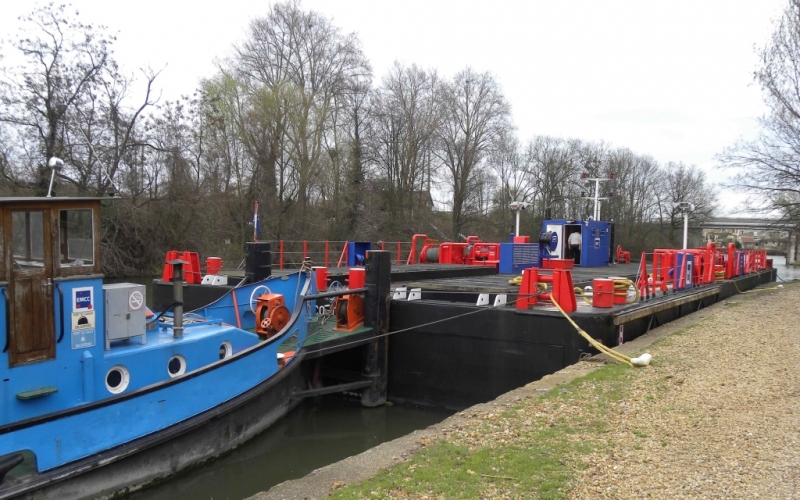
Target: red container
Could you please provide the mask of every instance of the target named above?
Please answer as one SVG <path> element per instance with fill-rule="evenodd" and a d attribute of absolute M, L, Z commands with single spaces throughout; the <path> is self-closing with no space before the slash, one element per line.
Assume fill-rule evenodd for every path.
<path fill-rule="evenodd" d="M 207 274 L 212 275 L 217 275 L 222 268 L 223 262 L 221 258 L 217 257 L 207 257 L 206 262 Z"/>
<path fill-rule="evenodd" d="M 365 269 L 361 267 L 352 267 L 349 272 L 349 288 L 352 289 L 363 288 L 365 285 Z"/>
<path fill-rule="evenodd" d="M 593 307 L 602 308 L 612 308 L 614 304 L 614 279 L 593 279 L 593 290 L 592 303 Z"/>
<path fill-rule="evenodd" d="M 327 290 L 328 272 L 326 267 L 318 266 L 315 266 L 311 268 L 314 273 L 315 281 L 318 292 L 323 292 Z"/>

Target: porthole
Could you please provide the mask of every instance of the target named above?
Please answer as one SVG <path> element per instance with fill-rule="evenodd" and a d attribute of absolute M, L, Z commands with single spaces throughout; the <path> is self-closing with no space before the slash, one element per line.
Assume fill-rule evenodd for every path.
<path fill-rule="evenodd" d="M 186 362 L 185 358 L 181 355 L 176 355 L 169 359 L 168 366 L 168 372 L 170 377 L 176 377 L 181 375 L 185 373 L 186 369 Z"/>
<path fill-rule="evenodd" d="M 232 356 L 232 344 L 226 340 L 220 345 L 219 350 L 219 360 L 225 359 Z"/>
<path fill-rule="evenodd" d="M 121 365 L 116 365 L 107 371 L 106 382 L 107 390 L 113 394 L 118 394 L 124 391 L 128 387 L 130 380 L 130 374 L 127 368 Z"/>

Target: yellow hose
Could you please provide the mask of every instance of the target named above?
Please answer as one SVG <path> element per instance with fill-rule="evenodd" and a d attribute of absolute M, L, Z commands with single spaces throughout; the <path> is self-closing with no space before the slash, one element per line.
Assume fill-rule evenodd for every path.
<path fill-rule="evenodd" d="M 574 287 L 574 291 L 589 305 L 593 305 L 592 303 L 587 297 L 583 289 L 579 287 Z"/>
<path fill-rule="evenodd" d="M 516 286 L 520 286 L 523 278 L 522 276 L 516 276 L 508 281 L 508 284 Z M 537 284 L 537 288 L 539 291 L 543 291 L 547 289 L 547 285 L 546 283 L 538 282 Z"/>
<path fill-rule="evenodd" d="M 561 313 L 572 325 L 578 332 L 582 336 L 593 346 L 599 351 L 605 354 L 617 362 L 625 363 L 631 367 L 635 366 L 630 361 L 629 357 L 617 352 L 612 349 L 607 347 L 593 338 L 579 327 L 572 319 L 562 308 L 555 299 L 551 297 L 551 301 Z"/>
<path fill-rule="evenodd" d="M 633 281 L 628 279 L 615 279 L 615 295 L 623 295 L 627 296 L 627 291 L 629 287 L 634 287 L 635 294 L 633 298 L 626 301 L 626 305 L 627 304 L 637 303 L 640 297 L 640 293 L 639 289 Z"/>
<path fill-rule="evenodd" d="M 606 355 L 616 362 L 623 363 L 631 367 L 635 366 L 630 362 L 631 358 L 612 349 L 607 347 L 593 338 L 578 326 L 566 312 L 562 308 L 555 299 L 551 296 L 550 300 L 577 331 L 583 337 L 600 352 Z M 625 302 L 629 304 L 637 302 L 639 298 L 639 292 L 638 288 L 631 280 L 625 279 L 617 279 L 615 282 L 615 295 L 627 294 L 627 290 L 629 286 L 633 286 L 636 291 L 634 298 Z M 510 285 L 520 286 L 523 278 L 522 276 L 518 276 L 508 281 Z M 591 305 L 591 303 L 586 297 L 582 289 L 575 287 L 574 290 L 579 293 L 584 300 Z M 537 289 L 542 291 L 547 289 L 547 284 L 538 282 Z"/>
<path fill-rule="evenodd" d="M 728 281 L 733 283 L 738 292 L 738 293 L 742 294 L 747 293 L 751 293 L 763 291 L 780 289 L 782 287 L 776 286 L 777 287 L 763 288 L 758 289 L 756 288 L 751 290 L 743 291 L 740 290 L 736 281 L 732 279 L 730 280 L 725 280 L 723 281 Z"/>

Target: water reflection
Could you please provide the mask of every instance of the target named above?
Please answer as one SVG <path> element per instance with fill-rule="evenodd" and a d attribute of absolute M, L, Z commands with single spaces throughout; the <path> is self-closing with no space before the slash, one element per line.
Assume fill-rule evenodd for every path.
<path fill-rule="evenodd" d="M 449 413 L 396 405 L 373 408 L 363 408 L 358 401 L 344 399 L 339 394 L 305 402 L 262 434 L 224 457 L 156 487 L 126 496 L 127 500 L 236 499 L 248 497 L 284 481 L 302 477 L 316 469 L 359 453 L 385 442 L 442 421 Z"/>

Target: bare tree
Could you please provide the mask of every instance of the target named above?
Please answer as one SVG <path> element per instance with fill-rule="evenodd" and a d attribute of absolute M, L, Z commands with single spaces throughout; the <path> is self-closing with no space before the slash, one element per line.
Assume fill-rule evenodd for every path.
<path fill-rule="evenodd" d="M 10 124 L 37 141 L 38 149 L 30 159 L 30 168 L 42 167 L 48 158 L 55 155 L 63 155 L 63 134 L 68 116 L 77 101 L 96 85 L 101 73 L 110 62 L 110 47 L 115 37 L 106 33 L 105 27 L 87 25 L 71 18 L 64 5 L 47 4 L 21 19 L 29 27 L 34 27 L 35 31 L 31 33 L 24 32 L 9 44 L 24 56 L 26 63 L 12 71 L 5 71 L 0 79 L 0 121 Z M 40 179 L 45 177 L 39 172 Z"/>
<path fill-rule="evenodd" d="M 425 71 L 414 65 L 407 67 L 395 63 L 376 91 L 373 112 L 369 155 L 377 175 L 384 181 L 380 186 L 388 217 L 386 228 L 390 234 L 401 234 L 409 231 L 410 226 L 415 226 L 414 215 L 420 213 L 419 204 L 424 194 L 430 190 L 429 183 L 432 142 L 440 124 L 441 108 L 438 101 L 439 82 L 437 73 Z"/>
<path fill-rule="evenodd" d="M 298 1 L 273 4 L 267 16 L 251 21 L 248 39 L 236 49 L 236 56 L 229 63 L 250 93 L 271 96 L 272 121 L 265 158 L 260 162 L 266 178 L 273 178 L 277 175 L 276 164 L 284 153 L 290 164 L 289 177 L 280 180 L 296 184 L 296 200 L 303 214 L 312 200 L 312 190 L 320 175 L 320 166 L 326 153 L 325 140 L 331 131 L 333 114 L 340 110 L 334 100 L 356 86 L 354 80 L 370 75 L 370 68 L 360 48 L 360 43 L 354 34 L 345 35 L 325 17 L 317 13 L 301 11 Z"/>
<path fill-rule="evenodd" d="M 678 202 L 689 202 L 695 205 L 695 209 L 690 215 L 690 220 L 701 221 L 711 216 L 716 209 L 714 187 L 707 184 L 705 173 L 694 165 L 688 167 L 681 163 L 669 162 L 664 168 L 660 177 L 664 179 L 664 184 L 657 189 L 665 195 L 660 200 L 664 217 L 661 224 L 667 223 L 669 239 L 672 244 L 678 244 L 678 237 L 683 218 L 681 211 L 673 205 Z"/>
<path fill-rule="evenodd" d="M 479 212 L 478 196 L 482 191 L 481 183 L 484 178 L 480 173 L 485 159 L 499 138 L 510 128 L 510 107 L 504 97 L 498 84 L 489 73 L 478 73 L 469 68 L 454 76 L 453 80 L 443 86 L 441 97 L 443 108 L 442 121 L 437 134 L 436 155 L 444 167 L 443 180 L 452 195 L 452 237 L 458 238 L 465 226 L 473 220 Z"/>
<path fill-rule="evenodd" d="M 778 209 L 787 217 L 796 220 L 800 219 L 800 0 L 788 0 L 787 5 L 771 39 L 760 52 L 760 66 L 753 75 L 762 88 L 765 102 L 769 108 L 768 114 L 760 119 L 761 134 L 755 141 L 739 143 L 724 151 L 719 157 L 723 165 L 737 173 L 730 186 L 754 196 L 751 200 L 753 209 L 767 211 Z"/>
<path fill-rule="evenodd" d="M 525 154 L 512 130 L 506 130 L 498 139 L 497 144 L 488 158 L 488 162 L 495 174 L 499 188 L 495 193 L 494 200 L 499 225 L 498 229 L 504 231 L 508 228 L 513 226 L 514 216 L 509 207 L 511 201 L 519 201 L 530 202 L 535 201 L 538 194 L 537 187 L 532 171 L 531 155 Z"/>

